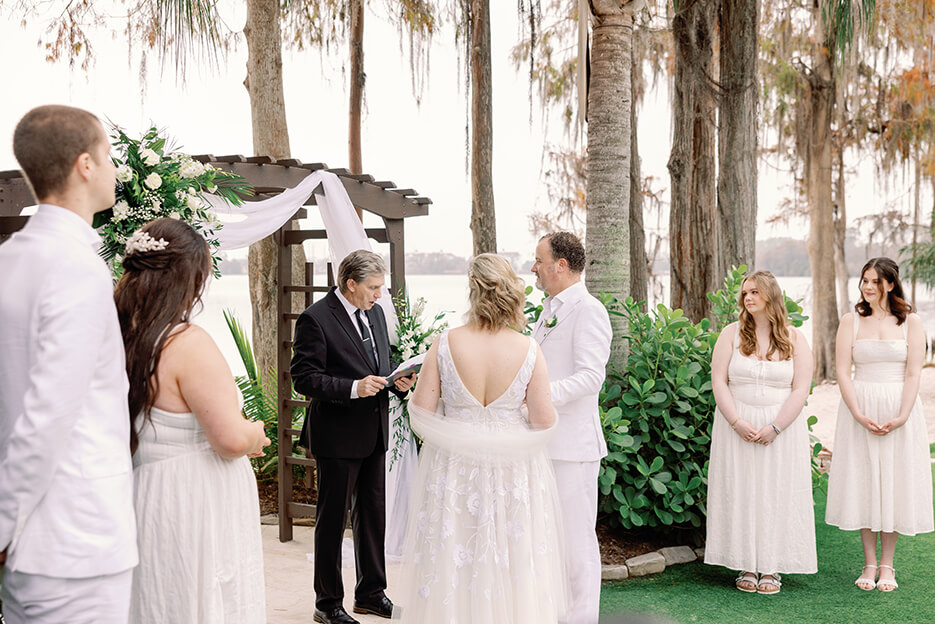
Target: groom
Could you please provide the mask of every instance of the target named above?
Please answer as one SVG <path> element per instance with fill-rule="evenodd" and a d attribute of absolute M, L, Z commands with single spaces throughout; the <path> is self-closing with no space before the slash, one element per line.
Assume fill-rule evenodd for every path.
<path fill-rule="evenodd" d="M 358 578 L 353 611 L 391 618 L 394 604 L 385 595 L 386 581 L 384 551 L 385 519 L 385 454 L 388 442 L 388 396 L 385 377 L 393 370 L 385 318 L 378 302 L 384 287 L 386 268 L 380 255 L 360 249 L 349 254 L 338 267 L 338 286 L 303 312 L 296 323 L 291 373 L 296 391 L 310 398 L 301 438 L 316 458 L 318 485 L 315 531 L 314 587 L 316 594 L 315 621 L 324 624 L 354 624 L 358 621 L 347 614 L 343 606 L 344 591 L 341 574 L 341 546 L 350 506 Z M 414 385 L 415 375 L 397 380 L 393 391 L 402 397 Z"/>
<path fill-rule="evenodd" d="M 552 400 L 558 415 L 557 430 L 548 447 L 554 470 L 563 512 L 567 572 L 571 599 L 564 624 L 594 624 L 598 623 L 601 574 L 600 551 L 595 529 L 600 461 L 607 453 L 598 411 L 598 395 L 605 377 L 605 367 L 609 357 L 612 333 L 607 311 L 600 301 L 590 295 L 581 279 L 585 264 L 585 251 L 579 239 L 569 232 L 556 232 L 542 237 L 537 245 L 535 263 L 531 271 L 537 276 L 537 287 L 547 293 L 542 312 L 532 334 L 540 345 L 548 366 Z"/>
<path fill-rule="evenodd" d="M 25 114 L 14 131 L 13 151 L 40 205 L 22 230 L 0 246 L 0 534 L 0 568 L 6 568 L 0 592 L 6 623 L 127 624 L 133 567 L 137 564 L 136 531 L 132 502 L 133 479 L 129 446 L 130 428 L 124 348 L 113 297 L 112 277 L 96 251 L 101 240 L 91 226 L 93 215 L 114 205 L 115 175 L 107 136 L 98 118 L 83 110 L 66 106 L 41 106 Z"/>

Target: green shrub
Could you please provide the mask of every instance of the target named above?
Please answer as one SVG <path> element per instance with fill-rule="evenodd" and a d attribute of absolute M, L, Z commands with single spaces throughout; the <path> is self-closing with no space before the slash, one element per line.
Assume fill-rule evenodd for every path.
<path fill-rule="evenodd" d="M 737 301 L 746 266 L 732 270 L 725 280 L 724 288 L 707 295 L 712 303 L 714 323 L 706 319 L 696 324 L 685 318 L 681 310 L 672 310 L 661 304 L 647 313 L 640 310 L 641 302 L 602 297 L 609 313 L 625 317 L 629 327 L 629 355 L 624 372 L 610 371 L 600 396 L 601 417 L 609 453 L 602 463 L 599 485 L 602 496 L 600 508 L 612 522 L 625 528 L 647 527 L 663 531 L 682 529 L 691 531 L 696 540 L 703 536 L 711 426 L 716 406 L 712 390 L 710 368 L 711 354 L 721 328 L 737 319 Z M 792 325 L 800 327 L 805 318 L 800 303 L 784 297 Z M 813 472 L 819 485 L 816 456 L 821 447 L 818 442 L 813 449 Z"/>
<path fill-rule="evenodd" d="M 599 482 L 602 499 L 600 511 L 611 514 L 612 521 L 626 527 L 676 527 L 700 529 L 703 525 L 710 427 L 714 406 L 710 377 L 710 355 L 717 336 L 706 319 L 696 325 L 684 317 L 681 310 L 671 310 L 661 304 L 649 313 L 641 312 L 638 303 L 629 298 L 624 303 L 612 302 L 611 312 L 625 317 L 629 324 L 629 357 L 624 375 L 610 372 L 601 396 L 602 420 L 609 453 L 603 462 Z"/>

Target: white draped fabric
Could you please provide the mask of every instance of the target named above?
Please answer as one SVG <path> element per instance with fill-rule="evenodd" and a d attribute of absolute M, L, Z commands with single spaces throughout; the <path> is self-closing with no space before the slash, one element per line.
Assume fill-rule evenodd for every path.
<path fill-rule="evenodd" d="M 343 184 L 336 174 L 322 170 L 312 172 L 295 186 L 271 198 L 234 206 L 219 196 L 205 195 L 212 207 L 211 211 L 224 226 L 217 232 L 221 251 L 246 247 L 272 234 L 284 225 L 308 200 L 313 193 L 326 231 L 332 265 L 336 271 L 341 260 L 354 250 L 371 249 L 370 241 Z M 415 443 L 410 434 L 408 442 L 392 466 L 387 460 L 386 488 L 386 552 L 388 560 L 395 561 L 400 558 L 405 532 L 410 489 L 417 458 Z M 397 320 L 389 290 L 385 288 L 379 303 L 385 312 L 391 341 L 395 342 Z M 389 444 L 394 445 L 397 435 L 391 414 L 390 421 Z"/>

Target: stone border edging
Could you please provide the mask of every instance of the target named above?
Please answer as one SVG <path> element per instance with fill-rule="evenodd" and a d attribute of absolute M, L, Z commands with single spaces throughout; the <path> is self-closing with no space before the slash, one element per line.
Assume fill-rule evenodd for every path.
<path fill-rule="evenodd" d="M 601 581 L 618 581 L 633 577 L 644 576 L 662 573 L 668 566 L 692 562 L 704 558 L 704 548 L 694 548 L 687 546 L 676 546 L 672 547 L 665 547 L 657 551 L 626 559 L 625 564 L 619 565 L 602 565 Z"/>
<path fill-rule="evenodd" d="M 663 548 L 653 552 L 626 559 L 625 564 L 619 565 L 602 565 L 601 581 L 619 581 L 632 577 L 636 577 L 662 573 L 668 566 L 692 562 L 704 558 L 704 548 L 694 548 L 687 546 L 676 546 Z M 261 525 L 278 525 L 278 520 L 277 514 L 268 514 L 260 517 Z M 309 518 L 293 519 L 295 526 L 314 526 L 313 519 Z"/>

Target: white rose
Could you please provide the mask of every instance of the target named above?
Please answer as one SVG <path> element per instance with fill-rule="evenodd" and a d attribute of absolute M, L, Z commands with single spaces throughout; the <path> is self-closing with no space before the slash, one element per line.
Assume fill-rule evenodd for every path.
<path fill-rule="evenodd" d="M 161 177 L 156 173 L 154 172 L 145 178 L 144 182 L 147 187 L 154 190 L 159 188 L 162 183 Z"/>
<path fill-rule="evenodd" d="M 170 219 L 171 218 L 176 220 L 180 220 L 181 217 L 179 213 L 177 212 L 173 212 L 168 215 Z"/>
<path fill-rule="evenodd" d="M 189 195 L 186 200 L 186 204 L 189 209 L 195 211 L 202 207 L 203 203 L 200 197 L 193 195 Z"/>
<path fill-rule="evenodd" d="M 116 179 L 121 182 L 127 182 L 131 180 L 133 176 L 133 172 L 131 168 L 124 164 L 117 167 L 116 174 Z"/>
<path fill-rule="evenodd" d="M 149 148 L 146 148 L 140 151 L 140 156 L 144 163 L 149 166 L 154 166 L 160 162 L 160 156 L 156 152 Z"/>

